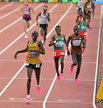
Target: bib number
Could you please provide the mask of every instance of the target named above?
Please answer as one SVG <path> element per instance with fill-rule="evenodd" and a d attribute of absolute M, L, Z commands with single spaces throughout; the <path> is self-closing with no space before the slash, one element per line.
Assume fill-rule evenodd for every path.
<path fill-rule="evenodd" d="M 65 44 L 61 41 L 57 42 L 55 44 L 56 47 L 63 47 L 63 44 Z"/>
<path fill-rule="evenodd" d="M 80 46 L 81 44 L 81 40 L 73 40 L 73 46 Z"/>
<path fill-rule="evenodd" d="M 24 14 L 29 15 L 29 11 L 24 11 Z"/>

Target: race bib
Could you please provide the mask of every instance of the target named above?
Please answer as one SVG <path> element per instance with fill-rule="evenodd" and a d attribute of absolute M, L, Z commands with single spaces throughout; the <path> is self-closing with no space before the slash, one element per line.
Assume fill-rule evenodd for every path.
<path fill-rule="evenodd" d="M 81 26 L 81 29 L 86 29 L 86 26 Z"/>
<path fill-rule="evenodd" d="M 87 8 L 91 8 L 91 5 L 87 5 Z"/>
<path fill-rule="evenodd" d="M 61 41 L 57 42 L 55 44 L 56 47 L 63 47 L 64 43 Z"/>
<path fill-rule="evenodd" d="M 81 44 L 81 40 L 73 40 L 73 46 L 80 46 Z"/>
<path fill-rule="evenodd" d="M 29 52 L 29 56 L 30 58 L 35 57 L 39 56 L 38 55 L 37 52 Z"/>
<path fill-rule="evenodd" d="M 25 9 L 24 14 L 29 15 L 30 13 L 27 9 L 27 12 Z"/>

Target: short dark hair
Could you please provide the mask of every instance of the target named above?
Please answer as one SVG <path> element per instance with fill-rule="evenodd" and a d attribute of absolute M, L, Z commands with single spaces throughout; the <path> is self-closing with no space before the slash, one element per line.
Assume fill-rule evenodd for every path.
<path fill-rule="evenodd" d="M 55 29 L 60 28 L 62 27 L 58 25 L 58 26 L 55 27 Z"/>
<path fill-rule="evenodd" d="M 34 31 L 33 30 L 32 35 L 38 36 L 40 34 L 36 31 Z"/>

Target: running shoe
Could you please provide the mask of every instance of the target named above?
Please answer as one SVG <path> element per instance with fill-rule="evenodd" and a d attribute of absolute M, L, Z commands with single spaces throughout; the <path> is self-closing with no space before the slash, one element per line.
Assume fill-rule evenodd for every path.
<path fill-rule="evenodd" d="M 26 103 L 30 103 L 30 97 L 28 97 L 26 101 Z"/>
<path fill-rule="evenodd" d="M 75 79 L 75 82 L 78 86 L 79 83 L 77 79 Z"/>
<path fill-rule="evenodd" d="M 70 73 L 74 72 L 73 71 L 73 69 L 72 65 L 69 69 Z"/>
<path fill-rule="evenodd" d="M 82 57 L 85 57 L 85 55 L 86 54 L 82 53 Z"/>
<path fill-rule="evenodd" d="M 61 80 L 65 79 L 64 78 L 64 76 L 62 72 L 60 75 L 61 76 Z"/>
<path fill-rule="evenodd" d="M 39 85 L 35 85 L 37 86 L 37 90 L 40 95 L 42 92 L 42 90 Z"/>
<path fill-rule="evenodd" d="M 57 76 L 57 82 L 61 81 L 60 80 L 60 76 Z"/>
<path fill-rule="evenodd" d="M 28 37 L 28 35 L 25 35 L 26 40 Z"/>

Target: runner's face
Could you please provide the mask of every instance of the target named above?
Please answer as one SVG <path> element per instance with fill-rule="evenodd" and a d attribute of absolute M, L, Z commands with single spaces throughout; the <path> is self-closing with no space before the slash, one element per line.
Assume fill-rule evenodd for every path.
<path fill-rule="evenodd" d="M 76 28 L 74 29 L 74 33 L 77 35 L 79 32 L 80 31 Z"/>
<path fill-rule="evenodd" d="M 56 32 L 59 36 L 61 33 L 61 28 L 59 27 L 56 28 Z"/>
<path fill-rule="evenodd" d="M 35 40 L 36 40 L 38 36 L 36 36 L 36 35 L 32 33 L 32 39 Z"/>

